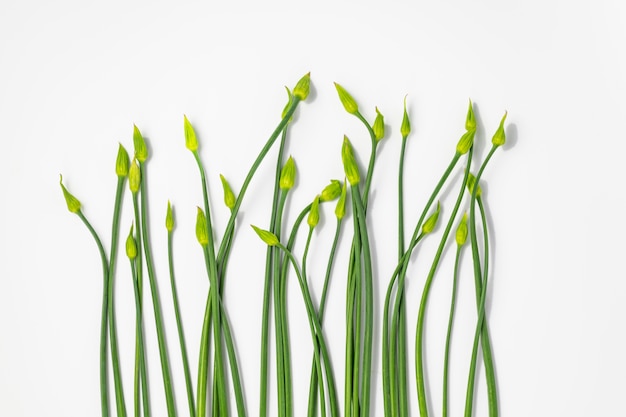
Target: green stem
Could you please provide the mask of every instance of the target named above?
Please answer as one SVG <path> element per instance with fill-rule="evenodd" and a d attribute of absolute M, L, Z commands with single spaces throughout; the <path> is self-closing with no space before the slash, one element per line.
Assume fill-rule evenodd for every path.
<path fill-rule="evenodd" d="M 130 263 L 134 290 L 136 313 L 136 337 L 137 349 L 140 353 L 138 364 L 139 371 L 137 375 L 142 377 L 146 382 L 146 376 L 145 363 L 140 361 L 143 356 L 144 348 L 143 334 L 142 317 L 142 309 L 140 297 L 140 292 L 138 283 L 137 266 L 136 260 L 130 260 Z M 134 393 L 135 405 L 135 416 L 140 416 L 140 393 L 137 385 L 136 384 Z M 143 407 L 144 411 L 144 415 L 150 415 L 149 406 L 145 397 L 143 397 L 144 402 Z"/>
<path fill-rule="evenodd" d="M 483 294 L 483 277 L 481 271 L 476 231 L 475 214 L 475 206 L 480 179 L 486 166 L 498 147 L 494 145 L 490 150 L 476 175 L 475 184 L 472 191 L 472 197 L 470 203 L 469 231 L 472 251 L 474 270 L 477 310 L 480 316 L 482 292 Z M 483 316 L 480 323 L 479 321 L 476 326 L 481 328 L 481 343 L 486 376 L 490 417 L 497 417 L 498 413 L 497 390 L 490 339 L 488 331 L 487 321 L 484 315 L 484 306 L 483 309 Z M 476 359 L 472 359 L 470 366 L 470 374 L 468 378 L 468 385 L 466 395 L 465 417 L 471 417 L 473 405 L 474 387 L 474 376 L 476 364 Z M 485 240 L 485 254 L 488 254 L 487 240 Z M 486 257 L 485 262 L 489 261 Z M 486 270 L 487 263 L 484 265 Z"/>
<path fill-rule="evenodd" d="M 140 347 L 140 338 L 143 339 L 143 260 L 141 240 L 141 228 L 138 197 L 137 193 L 132 193 L 133 204 L 134 220 L 136 237 L 137 255 L 134 261 L 137 280 L 139 307 L 139 326 L 136 326 L 135 345 L 135 392 L 141 389 L 143 405 L 143 411 L 144 417 L 149 417 L 151 414 L 149 400 L 149 393 L 145 355 L 145 349 L 142 342 Z"/>
<path fill-rule="evenodd" d="M 301 273 L 297 265 L 297 261 L 289 249 L 281 244 L 276 245 L 282 250 L 290 261 L 296 273 L 304 300 L 311 332 L 313 346 L 319 345 L 321 355 L 318 355 L 316 360 L 318 363 L 318 374 L 322 374 L 321 364 L 324 363 L 324 372 L 328 386 L 328 391 L 332 397 L 336 391 L 335 382 L 327 347 L 321 325 L 319 321 L 318 316 L 312 301 L 308 286 Z M 334 417 L 338 416 L 338 409 L 331 407 L 331 416 Z"/>
<path fill-rule="evenodd" d="M 469 175 L 471 162 L 472 149 L 470 149 L 467 160 L 467 164 L 464 177 L 461 186 L 460 191 L 443 234 L 429 273 L 425 283 L 419 307 L 417 323 L 415 356 L 416 358 L 416 373 L 418 400 L 420 415 L 424 417 L 428 417 L 428 411 L 425 384 L 425 380 L 423 358 L 423 332 L 426 306 L 431 285 L 450 231 L 461 203 Z"/>
<path fill-rule="evenodd" d="M 107 357 L 108 305 L 108 262 L 106 254 L 100 239 L 90 223 L 81 211 L 77 211 L 77 215 L 85 225 L 91 234 L 95 241 L 101 258 L 103 277 L 103 291 L 102 296 L 101 319 L 100 344 L 100 381 L 101 409 L 102 417 L 109 417 L 109 402 L 107 364 Z"/>
<path fill-rule="evenodd" d="M 373 329 L 373 275 L 371 263 L 371 258 L 369 238 L 366 224 L 365 207 L 360 194 L 357 188 L 352 187 L 352 199 L 356 202 L 355 206 L 356 210 L 355 215 L 358 219 L 359 232 L 362 243 L 362 247 L 364 271 L 364 276 L 365 314 L 364 327 L 365 325 L 364 338 L 363 365 L 363 380 L 361 388 L 362 412 L 360 415 L 365 417 L 369 416 L 370 400 L 371 374 L 372 361 Z"/>
<path fill-rule="evenodd" d="M 280 252 L 277 248 L 273 248 L 272 258 L 271 262 L 272 270 L 271 274 L 273 279 L 274 289 L 274 305 L 276 348 L 276 364 L 278 396 L 278 413 L 279 417 L 284 417 L 288 415 L 287 392 L 287 378 L 286 374 L 287 370 L 288 362 L 286 358 L 284 349 L 286 345 L 283 324 L 283 315 L 287 313 L 282 309 L 281 296 L 280 259 Z M 274 220 L 272 224 L 273 228 L 272 232 L 280 239 L 282 222 L 282 215 L 288 193 L 286 190 L 281 190 L 278 205 L 277 204 Z"/>
<path fill-rule="evenodd" d="M 452 291 L 450 308 L 445 347 L 444 361 L 443 380 L 443 400 L 442 413 L 443 417 L 448 417 L 448 396 L 449 386 L 448 379 L 450 343 L 455 312 L 458 278 L 459 273 L 458 270 L 460 257 L 462 246 L 457 244 L 457 248 L 454 265 Z"/>
<path fill-rule="evenodd" d="M 175 315 L 181 351 L 188 401 L 190 416 L 195 417 L 195 411 L 194 396 L 188 358 L 184 332 L 181 317 L 177 291 L 175 280 L 173 253 L 173 247 L 172 243 L 173 237 L 173 233 L 168 230 L 168 259 L 172 296 Z"/>
<path fill-rule="evenodd" d="M 407 371 L 406 362 L 407 364 L 406 309 L 406 304 L 404 300 L 404 286 L 398 290 L 401 292 L 399 311 L 400 311 L 398 339 L 398 374 L 397 378 L 398 406 L 398 415 L 401 417 L 408 417 L 408 394 Z M 398 258 L 400 259 L 405 251 L 404 236 L 404 205 L 403 201 L 404 187 L 404 165 L 407 136 L 403 136 L 401 150 L 400 154 L 398 182 Z"/>
<path fill-rule="evenodd" d="M 119 219 L 124 189 L 124 184 L 126 177 L 120 176 L 118 178 L 113 217 L 111 245 L 109 260 L 108 279 L 108 297 L 109 333 L 114 381 L 117 411 L 118 416 L 126 417 L 126 408 L 119 359 L 119 355 L 117 339 L 116 321 L 114 301 L 114 288 L 115 268 L 117 252 L 119 229 Z"/>
<path fill-rule="evenodd" d="M 226 390 L 223 362 L 221 327 L 221 315 L 222 315 L 219 290 L 220 286 L 216 263 L 214 240 L 205 169 L 197 151 L 194 151 L 193 154 L 199 169 L 201 179 L 204 207 L 204 213 L 206 217 L 207 233 L 209 240 L 208 244 L 203 246 L 206 268 L 210 283 L 207 299 L 209 299 L 214 307 L 206 310 L 210 312 L 212 317 L 205 317 L 203 324 L 203 328 L 208 327 L 212 318 L 214 349 L 214 368 L 216 376 L 213 383 L 217 385 L 216 398 L 212 399 L 218 403 L 218 412 L 228 415 L 227 409 Z M 206 415 L 206 379 L 208 376 L 208 361 L 202 361 L 202 366 L 200 369 L 200 376 L 203 380 L 204 390 L 198 393 L 198 416 L 203 417 Z M 202 344 L 209 344 L 209 338 L 202 339 Z M 207 351 L 201 347 L 200 351 Z M 208 332 L 201 332 L 208 335 Z"/>
<path fill-rule="evenodd" d="M 140 172 L 143 184 L 141 188 L 141 221 L 142 235 L 146 264 L 151 291 L 159 351 L 168 415 L 170 417 L 176 416 L 175 402 L 171 380 L 170 366 L 165 337 L 165 331 L 162 316 L 162 312 L 154 268 L 154 264 L 152 254 L 149 238 L 147 223 L 147 195 L 145 186 L 146 182 L 146 170 L 143 162 L 140 162 Z"/>
<path fill-rule="evenodd" d="M 308 254 L 310 247 L 311 239 L 313 234 L 314 228 L 309 227 L 309 229 L 302 259 L 302 276 L 304 281 L 308 283 L 309 281 L 307 274 L 307 262 Z M 318 383 L 320 399 L 320 408 L 322 417 L 326 417 L 326 400 L 324 391 L 323 378 L 321 367 L 318 367 L 316 363 L 316 373 L 318 376 Z M 317 347 L 317 343 L 315 342 L 313 343 L 314 355 L 315 358 L 315 351 L 318 350 L 317 356 L 319 359 L 319 351 Z M 317 316 L 321 323 L 321 321 L 319 318 L 319 312 Z"/>
<path fill-rule="evenodd" d="M 342 223 L 342 219 L 337 219 L 336 229 L 327 265 L 318 314 L 319 321 L 323 326 L 323 320 L 326 302 L 328 286 L 329 286 L 332 269 L 334 261 Z M 315 371 L 314 357 L 312 361 L 309 392 L 308 415 L 310 417 L 315 415 L 316 404 L 317 400 L 316 396 L 318 380 L 318 375 Z M 315 347 L 319 352 L 319 346 L 317 345 Z"/>
<path fill-rule="evenodd" d="M 263 299 L 262 324 L 261 347 L 260 384 L 260 396 L 259 417 L 267 417 L 268 386 L 268 368 L 269 322 L 270 300 L 272 285 L 272 265 L 273 253 L 276 249 L 269 246 L 266 250 L 266 263 Z M 270 231 L 274 232 L 275 228 L 277 206 L 278 202 L 280 173 L 281 169 L 286 138 L 286 127 L 282 135 L 275 171 L 274 188 L 272 199 L 272 207 L 270 221 Z"/>

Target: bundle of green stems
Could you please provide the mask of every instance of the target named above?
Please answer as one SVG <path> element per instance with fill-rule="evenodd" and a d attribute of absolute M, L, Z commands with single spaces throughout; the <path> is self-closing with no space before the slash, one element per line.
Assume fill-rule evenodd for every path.
<path fill-rule="evenodd" d="M 296 159 L 286 156 L 290 125 L 299 104 L 309 96 L 310 75 L 306 73 L 290 91 L 280 121 L 250 167 L 237 196 L 226 178 L 220 174 L 224 203 L 230 213 L 222 237 L 216 238 L 206 170 L 200 155 L 198 135 L 186 115 L 183 120 L 185 144 L 198 168 L 202 201 L 196 210 L 196 237 L 203 255 L 208 282 L 198 353 L 198 373 L 194 389 L 176 281 L 173 242 L 175 226 L 174 208 L 168 200 L 165 219 L 169 281 L 185 384 L 186 404 L 190 417 L 248 415 L 242 377 L 224 295 L 227 268 L 233 246 L 238 214 L 249 186 L 260 165 L 277 142 L 278 147 L 268 228 L 252 227 L 267 246 L 261 320 L 259 403 L 259 417 L 269 415 L 270 336 L 273 316 L 277 417 L 294 416 L 293 372 L 287 293 L 289 274 L 296 277 L 309 323 L 312 353 L 306 416 L 368 417 L 371 413 L 375 313 L 374 275 L 368 206 L 379 142 L 385 137 L 385 121 L 378 108 L 372 124 L 363 116 L 354 97 L 341 85 L 334 83 L 343 108 L 363 124 L 372 143 L 366 168 L 360 168 L 351 141 L 344 135 L 341 152 L 345 181 L 332 180 L 300 211 L 292 225 L 286 225 L 286 207 L 296 181 Z M 442 415 L 448 416 L 449 361 L 462 251 L 468 237 L 471 249 L 477 317 L 465 399 L 465 417 L 472 416 L 479 348 L 483 357 L 490 417 L 498 415 L 498 400 L 492 351 L 485 308 L 489 273 L 489 231 L 480 180 L 491 157 L 505 141 L 504 126 L 505 114 L 492 140 L 493 145 L 474 176 L 471 171 L 477 125 L 471 101 L 465 119 L 465 132 L 458 142 L 453 157 L 425 203 L 410 239 L 405 239 L 404 208 L 404 160 L 411 127 L 405 101 L 400 133 L 402 138 L 398 167 L 398 228 L 397 265 L 387 285 L 382 312 L 382 387 L 384 416 L 409 417 L 408 328 L 406 282 L 413 253 L 425 237 L 434 233 L 443 209 L 437 199 L 443 199 L 442 191 L 460 161 L 465 161 L 458 193 L 443 231 L 422 290 L 416 321 L 415 348 L 415 373 L 419 416 L 429 416 L 428 384 L 424 360 L 425 321 L 430 291 L 454 222 L 458 223 L 455 237 L 456 250 L 444 354 Z M 111 402 L 118 417 L 128 415 L 118 344 L 114 290 L 121 215 L 127 179 L 132 201 L 132 223 L 125 244 L 133 284 L 135 312 L 133 387 L 133 416 L 149 417 L 152 413 L 145 336 L 144 273 L 148 279 L 167 413 L 171 417 L 177 414 L 163 314 L 151 244 L 148 216 L 147 175 L 148 145 L 136 125 L 133 129 L 134 154 L 132 159 L 120 143 L 115 168 L 117 178 L 111 234 L 111 245 L 108 255 L 99 236 L 82 211 L 81 203 L 60 183 L 69 211 L 76 214 L 89 230 L 100 254 L 103 278 L 100 333 L 100 380 L 101 416 L 112 416 Z M 350 196 L 352 222 L 346 284 L 344 399 L 341 407 L 328 341 L 323 328 L 324 314 Z M 336 200 L 336 223 L 319 298 L 311 292 L 308 259 L 324 203 Z M 306 235 L 302 255 L 293 253 L 299 235 Z M 114 380 L 109 382 L 109 362 Z M 464 203 L 468 211 L 458 215 Z M 114 398 L 110 394 L 110 384 L 114 389 Z"/>

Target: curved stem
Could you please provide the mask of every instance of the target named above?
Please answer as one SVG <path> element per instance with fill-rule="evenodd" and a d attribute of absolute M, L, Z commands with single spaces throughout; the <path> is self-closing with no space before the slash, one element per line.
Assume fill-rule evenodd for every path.
<path fill-rule="evenodd" d="M 114 287 L 115 269 L 117 252 L 119 229 L 119 219 L 123 197 L 125 177 L 118 177 L 117 188 L 114 207 L 114 212 L 112 226 L 112 234 L 108 273 L 108 308 L 109 332 L 115 391 L 116 397 L 117 414 L 122 417 L 126 417 L 126 407 L 120 368 L 119 357 L 114 300 Z"/>
<path fill-rule="evenodd" d="M 420 415 L 424 417 L 428 416 L 427 400 L 426 396 L 423 357 L 423 336 L 425 313 L 428 297 L 431 285 L 450 231 L 461 203 L 469 175 L 471 163 L 472 149 L 470 149 L 467 159 L 467 164 L 464 176 L 458 196 L 441 239 L 440 243 L 424 286 L 420 303 L 417 323 L 415 357 L 416 355 L 416 373 L 418 400 Z"/>
<path fill-rule="evenodd" d="M 320 304 L 318 312 L 318 317 L 321 325 L 323 325 L 323 320 L 327 295 L 327 291 L 329 286 L 331 274 L 341 228 L 342 220 L 338 218 L 336 226 L 336 229 L 328 260 L 321 298 Z M 312 416 L 315 415 L 316 401 L 317 401 L 316 394 L 317 392 L 316 387 L 318 383 L 318 376 L 315 370 L 315 364 L 312 362 L 309 393 L 308 416 Z M 319 350 L 319 345 L 314 348 Z"/>
<path fill-rule="evenodd" d="M 176 322 L 180 345 L 187 394 L 190 416 L 195 417 L 195 412 L 194 395 L 193 391 L 189 364 L 183 326 L 182 323 L 175 279 L 173 260 L 173 250 L 172 239 L 173 233 L 168 230 L 168 259 L 172 296 Z"/>
<path fill-rule="evenodd" d="M 276 249 L 268 246 L 266 250 L 266 262 L 263 298 L 262 323 L 261 348 L 260 383 L 260 394 L 259 417 L 267 417 L 268 368 L 269 324 L 270 298 L 272 286 L 272 265 L 273 253 Z M 278 200 L 280 175 L 286 138 L 286 129 L 283 129 L 275 170 L 274 189 L 272 199 L 272 208 L 270 218 L 270 231 L 275 232 L 275 222 Z"/>
<path fill-rule="evenodd" d="M 480 311 L 480 307 L 483 289 L 483 279 L 480 264 L 476 231 L 475 212 L 475 206 L 479 181 L 487 164 L 495 152 L 498 147 L 494 145 L 488 153 L 477 174 L 472 192 L 472 197 L 470 203 L 469 231 L 472 251 L 474 270 L 477 310 Z M 490 417 L 494 417 L 498 416 L 497 390 L 490 339 L 488 331 L 487 321 L 483 314 L 482 323 L 478 323 L 481 328 L 481 344 L 483 352 L 483 360 L 485 369 L 488 393 L 489 413 Z M 476 360 L 472 359 L 470 366 L 470 374 L 468 378 L 468 385 L 466 395 L 465 417 L 470 417 L 472 414 L 474 390 L 474 376 L 476 364 Z M 484 253 L 488 253 L 487 245 Z"/>
<path fill-rule="evenodd" d="M 108 262 L 106 254 L 100 239 L 90 223 L 81 211 L 77 211 L 77 215 L 85 225 L 96 242 L 101 259 L 103 278 L 103 291 L 102 296 L 101 319 L 100 344 L 100 381 L 101 409 L 102 417 L 109 417 L 109 402 L 107 364 L 107 359 L 108 303 Z"/>
<path fill-rule="evenodd" d="M 171 374 L 166 342 L 165 337 L 165 331 L 162 316 L 162 312 L 156 277 L 149 238 L 147 223 L 147 195 L 145 185 L 146 174 L 145 163 L 140 162 L 140 172 L 142 180 L 141 195 L 141 221 L 142 235 L 146 264 L 150 286 L 152 299 L 159 350 L 166 402 L 169 417 L 176 416 L 175 402 L 171 380 Z"/>
<path fill-rule="evenodd" d="M 136 328 L 135 343 L 135 392 L 141 388 L 144 417 L 148 417 L 151 415 L 149 397 L 149 385 L 147 377 L 147 373 L 145 351 L 142 340 L 144 336 L 143 325 L 143 259 L 141 239 L 141 225 L 138 196 L 137 192 L 132 194 L 135 231 L 136 235 L 135 241 L 137 248 L 137 255 L 134 261 L 137 280 L 139 307 L 139 312 L 140 316 L 138 322 L 139 326 Z"/>
<path fill-rule="evenodd" d="M 448 417 L 448 397 L 449 385 L 448 381 L 449 361 L 450 343 L 455 312 L 458 278 L 459 273 L 458 270 L 460 257 L 462 246 L 457 244 L 457 249 L 455 257 L 453 276 L 453 280 L 451 300 L 448 324 L 445 345 L 443 380 L 443 400 L 442 413 L 443 417 Z"/>

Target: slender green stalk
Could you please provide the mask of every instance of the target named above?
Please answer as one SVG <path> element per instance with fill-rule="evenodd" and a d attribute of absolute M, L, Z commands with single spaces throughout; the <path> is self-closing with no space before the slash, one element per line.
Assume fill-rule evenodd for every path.
<path fill-rule="evenodd" d="M 149 397 L 149 384 L 147 376 L 145 353 L 145 349 L 142 342 L 143 336 L 143 260 L 141 238 L 141 231 L 140 214 L 138 196 L 138 192 L 132 192 L 133 200 L 134 223 L 136 231 L 135 245 L 137 246 L 137 255 L 134 261 L 137 280 L 137 285 L 139 309 L 139 315 L 138 322 L 136 326 L 135 345 L 135 360 L 134 389 L 136 393 L 140 389 L 142 394 L 143 410 L 144 417 L 151 416 Z"/>
<path fill-rule="evenodd" d="M 406 309 L 406 304 L 404 300 L 404 286 L 400 289 L 400 316 L 398 326 L 398 374 L 397 378 L 398 386 L 397 390 L 398 394 L 398 415 L 401 417 L 408 417 L 408 394 L 407 371 L 406 362 L 407 364 Z M 408 133 L 403 134 L 399 165 L 398 186 L 398 256 L 399 260 L 405 251 L 404 236 L 404 204 L 403 200 L 404 190 L 404 167 L 405 153 Z"/>
<path fill-rule="evenodd" d="M 480 337 L 482 349 L 487 383 L 489 404 L 489 416 L 493 417 L 498 415 L 497 391 L 491 346 L 486 319 L 484 315 L 484 299 L 486 295 L 486 284 L 488 260 L 488 236 L 486 219 L 481 211 L 483 218 L 485 266 L 484 276 L 481 272 L 476 231 L 475 214 L 475 206 L 478 199 L 477 192 L 480 179 L 485 168 L 498 146 L 494 144 L 481 166 L 476 177 L 474 185 L 472 189 L 472 196 L 470 204 L 470 218 L 469 225 L 474 271 L 477 307 L 478 315 L 477 328 L 481 333 Z M 473 406 L 475 372 L 477 357 L 477 338 L 475 338 L 475 348 L 473 348 L 467 387 L 466 398 L 465 416 L 471 417 Z"/>
<path fill-rule="evenodd" d="M 355 217 L 359 218 L 358 222 L 360 238 L 362 242 L 363 263 L 364 267 L 365 287 L 364 292 L 365 298 L 364 341 L 363 364 L 363 380 L 361 388 L 362 410 L 362 416 L 369 416 L 371 376 L 373 335 L 373 275 L 371 261 L 370 245 L 366 222 L 365 207 L 357 188 L 352 187 L 352 200 L 356 201 L 355 208 L 356 208 Z"/>
<path fill-rule="evenodd" d="M 109 417 L 109 402 L 107 364 L 107 360 L 108 302 L 108 262 L 106 254 L 100 239 L 90 223 L 80 210 L 76 213 L 88 229 L 95 241 L 101 258 L 103 278 L 103 287 L 101 315 L 100 350 L 100 379 L 101 409 L 102 417 Z"/>
<path fill-rule="evenodd" d="M 318 344 L 320 348 L 320 354 L 316 360 L 319 362 L 318 371 L 321 376 L 321 364 L 323 361 L 324 367 L 324 372 L 328 386 L 328 390 L 330 394 L 331 398 L 336 391 L 334 378 L 327 347 L 320 322 L 309 292 L 308 286 L 299 269 L 295 258 L 288 248 L 279 243 L 277 245 L 285 254 L 290 261 L 296 273 L 304 300 L 311 332 L 313 346 Z M 338 416 L 338 408 L 331 406 L 331 417 Z"/>
<path fill-rule="evenodd" d="M 307 262 L 308 254 L 310 247 L 311 239 L 313 234 L 314 228 L 310 227 L 309 229 L 302 258 L 302 269 L 301 273 L 304 281 L 308 283 L 309 281 L 307 274 Z M 316 372 L 319 377 L 318 382 L 319 391 L 320 399 L 320 408 L 322 417 L 326 417 L 326 399 L 324 391 L 323 378 L 321 367 L 316 364 Z M 315 355 L 315 350 L 317 350 L 317 356 L 319 359 L 319 351 L 317 348 L 317 344 L 318 343 L 314 342 L 314 357 Z M 319 318 L 319 312 L 318 315 L 318 320 L 322 321 Z"/>
<path fill-rule="evenodd" d="M 416 336 L 416 346 L 415 350 L 416 364 L 416 375 L 418 396 L 418 400 L 420 415 L 424 417 L 428 416 L 428 410 L 425 386 L 425 380 L 423 358 L 423 335 L 425 312 L 430 288 L 451 228 L 461 203 L 469 175 L 472 155 L 472 149 L 468 151 L 467 163 L 465 173 L 458 196 L 441 239 L 427 278 L 423 290 L 418 313 Z"/>
<path fill-rule="evenodd" d="M 216 397 L 212 399 L 218 403 L 218 411 L 227 416 L 227 398 L 223 360 L 222 345 L 221 316 L 223 312 L 221 308 L 219 290 L 220 286 L 217 271 L 217 264 L 215 256 L 214 241 L 205 169 L 197 151 L 192 151 L 197 163 L 201 178 L 204 207 L 204 214 L 206 218 L 206 223 L 208 242 L 202 245 L 205 259 L 206 268 L 210 283 L 207 299 L 215 307 L 206 310 L 212 313 L 212 317 L 205 316 L 203 323 L 203 329 L 212 323 L 213 329 L 214 351 L 214 367 L 216 375 L 214 382 L 217 386 Z M 197 409 L 199 417 L 204 417 L 206 413 L 208 362 L 203 360 L 199 368 L 198 399 Z M 208 336 L 200 342 L 204 345 L 209 343 L 208 333 L 203 330 L 202 334 Z M 200 352 L 207 351 L 201 347 Z"/>
<path fill-rule="evenodd" d="M 268 381 L 268 369 L 269 321 L 270 299 L 272 284 L 272 267 L 273 253 L 277 248 L 268 246 L 266 250 L 266 264 L 263 300 L 262 325 L 261 346 L 260 387 L 260 396 L 259 417 L 267 417 L 267 411 L 268 389 L 267 385 Z M 279 191 L 279 183 L 280 173 L 283 162 L 284 147 L 286 139 L 286 129 L 284 129 L 282 135 L 275 171 L 274 188 L 272 200 L 272 207 L 270 221 L 270 231 L 275 232 L 276 215 Z M 281 380 L 278 380 L 277 384 L 281 384 Z M 282 410 L 279 406 L 279 415 Z"/>
<path fill-rule="evenodd" d="M 130 262 L 133 284 L 136 310 L 136 338 L 138 349 L 142 354 L 139 358 L 143 358 L 144 346 L 142 319 L 142 307 L 140 297 L 140 291 L 138 282 L 137 265 L 136 259 L 132 259 Z M 136 386 L 134 393 L 135 409 L 135 416 L 140 416 L 140 393 Z M 146 374 L 145 363 L 140 360 L 139 365 L 139 374 L 146 382 Z M 143 401 L 143 405 L 144 415 L 149 416 L 150 412 L 149 404 L 144 396 Z"/>
<path fill-rule="evenodd" d="M 173 247 L 172 243 L 173 237 L 173 232 L 168 229 L 168 259 L 172 296 L 177 327 L 181 351 L 188 401 L 190 417 L 195 417 L 195 409 L 194 396 L 188 357 L 181 317 L 175 278 L 173 259 Z"/>
<path fill-rule="evenodd" d="M 463 243 L 459 243 L 457 238 L 457 247 L 454 265 L 452 291 L 449 316 L 446 338 L 445 347 L 443 377 L 443 400 L 442 413 L 443 417 L 448 417 L 448 397 L 449 385 L 448 381 L 449 367 L 449 359 L 450 345 L 455 312 L 459 267 L 460 256 Z"/>
<path fill-rule="evenodd" d="M 114 282 L 118 240 L 119 230 L 119 219 L 124 189 L 124 185 L 126 177 L 120 175 L 118 178 L 116 195 L 115 199 L 113 220 L 112 225 L 112 236 L 109 260 L 108 277 L 108 305 L 109 335 L 111 347 L 111 351 L 116 399 L 117 414 L 122 417 L 126 417 L 126 408 L 119 359 L 114 301 Z"/>
<path fill-rule="evenodd" d="M 286 312 L 281 301 L 280 251 L 277 248 L 273 248 L 272 258 L 271 262 L 272 268 L 271 274 L 273 279 L 274 289 L 274 307 L 276 342 L 276 364 L 278 396 L 278 413 L 279 417 L 284 417 L 288 415 L 289 411 L 287 398 L 288 396 L 287 391 L 290 390 L 287 386 L 287 369 L 289 361 L 285 356 L 285 347 L 288 347 L 287 338 L 283 333 L 285 330 L 283 326 L 283 316 Z M 272 232 L 280 239 L 281 234 L 282 216 L 283 211 L 288 193 L 288 190 L 281 190 L 273 224 L 273 228 Z"/>
<path fill-rule="evenodd" d="M 144 162 L 139 163 L 142 181 L 144 185 L 141 189 L 141 219 L 142 237 L 145 257 L 152 298 L 159 351 L 168 415 L 170 417 L 176 416 L 175 402 L 171 379 L 171 374 L 166 342 L 165 337 L 165 330 L 162 317 L 162 310 L 159 296 L 150 243 L 147 222 L 147 194 L 145 185 L 146 181 L 146 171 Z"/>
<path fill-rule="evenodd" d="M 332 269 L 336 253 L 342 222 L 342 218 L 338 218 L 337 220 L 335 233 L 329 256 L 322 292 L 320 304 L 318 312 L 318 319 L 323 326 L 323 320 L 325 309 L 327 295 L 327 291 L 329 286 Z M 308 412 L 307 416 L 311 417 L 315 415 L 316 404 L 317 398 L 316 398 L 318 379 L 323 376 L 317 374 L 315 370 L 315 364 L 312 363 L 309 392 Z M 317 345 L 313 348 L 319 350 L 319 346 Z M 312 360 L 313 363 L 314 358 Z"/>

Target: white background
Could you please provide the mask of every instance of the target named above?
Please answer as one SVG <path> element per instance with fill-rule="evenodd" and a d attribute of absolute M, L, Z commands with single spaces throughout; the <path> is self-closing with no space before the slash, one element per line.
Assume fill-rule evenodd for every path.
<path fill-rule="evenodd" d="M 234 2 L 229 6 L 210 6 L 200 2 L 166 2 L 4 1 L 0 7 L 0 174 L 0 416 L 90 416 L 99 414 L 98 354 L 101 275 L 97 248 L 79 219 L 67 212 L 58 183 L 60 172 L 108 247 L 115 182 L 114 163 L 119 141 L 131 150 L 133 122 L 149 140 L 151 155 L 148 166 L 152 235 L 180 414 L 187 412 L 168 282 L 163 221 L 167 199 L 174 203 L 178 224 L 175 239 L 177 277 L 193 370 L 195 365 L 207 280 L 194 234 L 195 206 L 202 204 L 197 169 L 183 142 L 183 113 L 195 124 L 209 174 L 217 233 L 221 235 L 227 219 L 217 174 L 224 173 L 237 192 L 251 163 L 276 124 L 286 99 L 283 85 L 293 86 L 304 73 L 312 71 L 312 98 L 301 106 L 287 146 L 298 165 L 299 180 L 288 209 L 289 224 L 329 179 L 343 177 L 339 154 L 343 133 L 351 138 L 362 161 L 368 160 L 369 140 L 361 124 L 343 110 L 332 85 L 335 80 L 352 92 L 370 121 L 377 105 L 386 117 L 388 136 L 380 147 L 370 208 L 377 291 L 385 290 L 396 256 L 396 183 L 402 101 L 406 93 L 413 129 L 408 145 L 405 182 L 407 228 L 410 232 L 431 189 L 452 156 L 463 126 L 468 97 L 475 101 L 479 126 L 475 162 L 482 160 L 503 111 L 508 110 L 508 144 L 496 153 L 484 176 L 485 200 L 490 212 L 494 247 L 488 310 L 498 381 L 501 416 L 624 416 L 626 368 L 624 243 L 626 206 L 623 161 L 626 108 L 626 4 L 619 1 L 458 1 L 368 4 L 345 2 Z M 267 228 L 274 152 L 258 172 L 242 208 L 226 290 L 226 305 L 235 330 L 250 416 L 257 414 L 260 319 L 264 247 L 247 226 L 251 222 Z M 430 295 L 426 347 L 431 411 L 440 416 L 441 358 L 450 291 L 452 250 L 448 250 Z M 470 338 L 475 318 L 470 257 L 465 254 L 452 359 L 451 416 L 462 413 Z M 126 257 L 119 253 L 117 301 L 122 362 L 128 407 L 132 411 L 132 358 L 134 307 Z M 348 227 L 331 289 L 327 328 L 341 399 L 343 394 L 343 333 Z M 290 287 L 297 403 L 294 414 L 303 416 L 311 351 L 300 295 L 295 284 Z M 417 303 L 438 240 L 432 237 L 417 254 L 408 280 L 409 337 L 412 352 Z M 334 224 L 332 207 L 325 207 L 323 227 L 316 235 L 309 270 L 317 295 Z M 147 331 L 154 416 L 166 415 L 154 331 L 150 319 Z M 382 416 L 379 348 L 374 362 L 373 407 Z M 481 374 L 475 415 L 486 415 L 485 379 Z M 130 227 L 130 199 L 126 195 L 121 235 Z M 451 185 L 441 218 L 447 218 L 457 186 Z M 413 362 L 410 363 L 412 414 L 416 415 Z M 272 384 L 271 409 L 275 409 L 275 390 Z"/>

